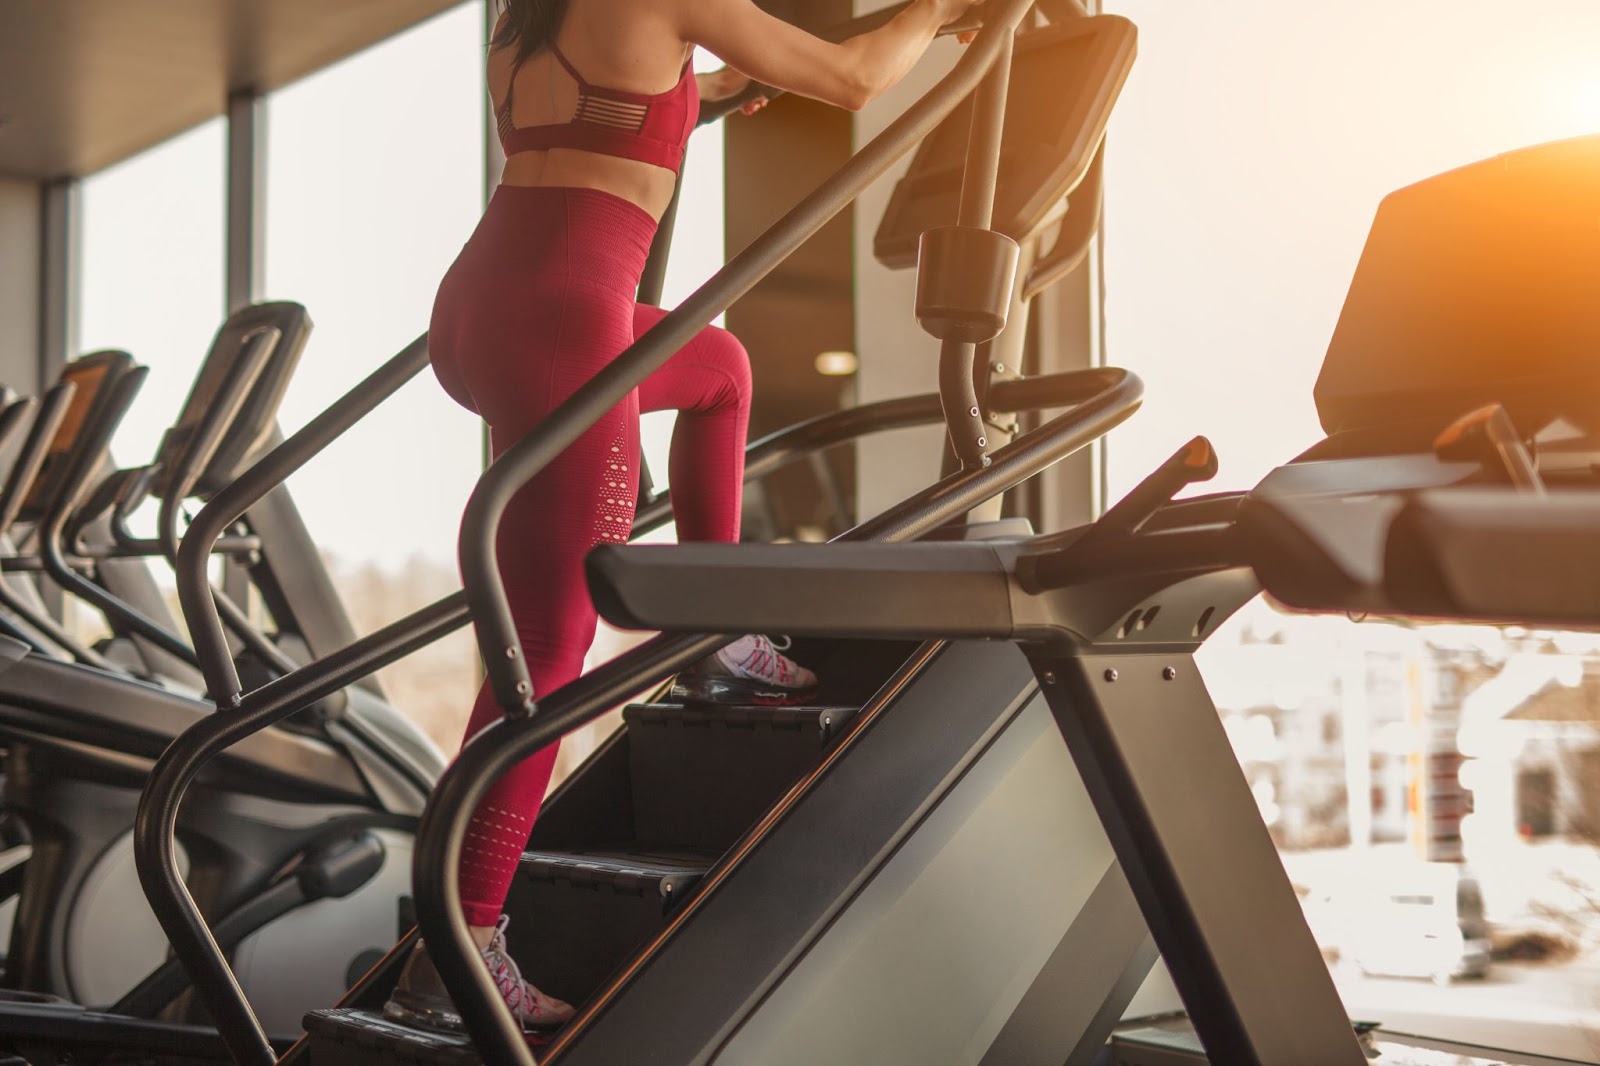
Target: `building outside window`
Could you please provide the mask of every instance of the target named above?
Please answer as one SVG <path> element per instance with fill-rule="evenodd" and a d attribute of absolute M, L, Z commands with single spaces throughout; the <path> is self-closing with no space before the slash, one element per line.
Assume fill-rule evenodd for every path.
<path fill-rule="evenodd" d="M 1580 0 L 1540 0 L 1511 16 L 1490 3 L 1368 2 L 1322 8 L 1251 1 L 1213 7 L 1126 0 L 1106 7 L 1138 23 L 1141 52 L 1109 133 L 1106 189 L 1106 326 L 1108 362 L 1137 371 L 1148 385 L 1144 409 L 1107 443 L 1110 499 L 1116 499 L 1195 433 L 1217 445 L 1222 474 L 1202 491 L 1246 488 L 1320 438 L 1311 389 L 1378 201 L 1389 191 L 1448 169 L 1530 144 L 1600 131 L 1600 12 Z M 1239 759 L 1352 1015 L 1414 1032 L 1588 1061 L 1600 1041 L 1600 639 L 1590 635 L 1486 627 L 1417 626 L 1287 614 L 1258 599 L 1202 648 L 1199 660 Z"/>
<path fill-rule="evenodd" d="M 427 329 L 434 289 L 482 213 L 484 116 L 482 69 L 483 9 L 469 2 L 270 95 L 265 99 L 266 151 L 264 297 L 305 304 L 316 326 L 284 401 L 281 418 L 286 433 L 297 429 Z M 452 403 L 426 370 L 288 482 L 359 633 L 367 633 L 460 588 L 455 552 L 460 515 L 483 462 L 479 419 Z M 464 629 L 390 667 L 380 677 L 397 707 L 417 720 L 448 751 L 454 751 L 477 685 L 477 660 L 470 629 Z"/>

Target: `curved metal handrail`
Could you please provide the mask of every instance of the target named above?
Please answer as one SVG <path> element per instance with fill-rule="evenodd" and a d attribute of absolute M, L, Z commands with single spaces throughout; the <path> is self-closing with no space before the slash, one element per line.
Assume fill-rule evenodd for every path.
<path fill-rule="evenodd" d="M 777 431 L 747 446 L 744 473 L 746 482 L 769 475 L 788 464 L 867 434 L 939 424 L 944 420 L 940 397 L 934 392 L 874 402 L 819 415 Z M 1123 372 L 1114 368 L 1095 368 L 992 383 L 987 403 L 991 413 L 1012 413 L 1078 405 L 1089 401 L 1119 380 Z M 633 531 L 635 537 L 666 525 L 672 518 L 670 489 L 645 499 L 636 513 Z"/>
<path fill-rule="evenodd" d="M 216 541 L 256 503 L 428 365 L 427 335 L 418 337 L 341 398 L 253 465 L 246 473 L 215 495 L 191 522 L 178 551 L 176 581 L 180 603 L 209 692 L 219 708 L 238 708 L 241 687 L 205 569 Z"/>

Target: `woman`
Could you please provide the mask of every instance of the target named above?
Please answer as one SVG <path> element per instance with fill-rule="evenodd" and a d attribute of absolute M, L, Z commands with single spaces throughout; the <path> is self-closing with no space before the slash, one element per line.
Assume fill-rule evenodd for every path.
<path fill-rule="evenodd" d="M 720 100 L 745 90 L 750 78 L 854 111 L 902 79 L 943 26 L 965 13 L 975 0 L 916 0 L 883 27 L 838 44 L 825 42 L 763 12 L 750 0 L 508 0 L 490 44 L 487 78 L 507 159 L 501 182 L 480 224 L 441 284 L 428 336 L 435 373 L 452 397 L 487 420 L 495 454 L 515 442 L 665 314 L 633 300 L 655 228 L 671 197 L 701 95 Z M 523 489 L 508 508 L 498 536 L 500 566 L 536 693 L 550 693 L 578 676 L 597 620 L 583 583 L 582 557 L 597 543 L 627 540 L 636 496 L 639 411 L 678 409 L 669 470 L 677 529 L 682 540 L 737 541 L 750 389 L 748 357 L 731 333 L 709 326 Z M 505 951 L 501 907 L 550 777 L 556 752 L 554 744 L 500 779 L 474 814 L 459 873 L 467 920 L 506 1002 L 528 1028 L 554 1028 L 574 1011 L 526 984 Z M 744 686 L 749 697 L 775 703 L 806 698 L 816 681 L 763 637 L 742 638 L 690 672 L 722 689 Z M 436 973 L 419 949 L 387 1010 L 389 1016 L 430 1025 L 460 1026 Z M 467 730 L 469 737 L 502 714 L 487 686 L 478 695 Z M 708 48 L 732 68 L 697 77 L 689 70 L 694 47 Z"/>

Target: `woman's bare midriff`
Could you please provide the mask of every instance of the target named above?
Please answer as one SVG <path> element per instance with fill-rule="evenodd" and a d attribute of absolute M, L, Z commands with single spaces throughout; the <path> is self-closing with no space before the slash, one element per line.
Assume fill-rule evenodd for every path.
<path fill-rule="evenodd" d="M 546 186 L 591 188 L 610 193 L 635 204 L 659 220 L 669 205 L 677 178 L 673 172 L 652 164 L 575 149 L 559 148 L 518 153 L 507 160 L 501 179 L 503 184 L 523 186 Z"/>
<path fill-rule="evenodd" d="M 669 205 L 677 178 L 671 171 L 646 163 L 574 149 L 559 148 L 518 153 L 507 160 L 501 178 L 503 184 L 522 186 L 546 186 L 591 188 L 610 193 L 635 204 L 659 220 Z"/>

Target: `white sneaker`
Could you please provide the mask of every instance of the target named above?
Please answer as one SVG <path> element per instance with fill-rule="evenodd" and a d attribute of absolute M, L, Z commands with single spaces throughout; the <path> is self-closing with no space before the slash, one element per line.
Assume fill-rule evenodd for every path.
<path fill-rule="evenodd" d="M 787 637 L 776 642 L 761 634 L 741 637 L 682 672 L 674 682 L 668 698 L 687 703 L 699 703 L 776 706 L 801 704 L 816 698 L 817 676 L 782 653 L 791 646 Z"/>
<path fill-rule="evenodd" d="M 400 979 L 400 984 L 384 1007 L 383 1015 L 390 1020 L 418 1027 L 453 1032 L 463 1031 L 465 1026 L 438 974 L 419 942 Z M 509 918 L 502 914 L 490 943 L 480 953 L 503 999 L 526 1031 L 554 1030 L 569 1021 L 576 1012 L 571 1005 L 542 993 L 526 981 L 507 952 L 505 934 Z"/>

